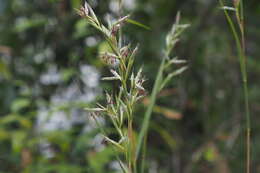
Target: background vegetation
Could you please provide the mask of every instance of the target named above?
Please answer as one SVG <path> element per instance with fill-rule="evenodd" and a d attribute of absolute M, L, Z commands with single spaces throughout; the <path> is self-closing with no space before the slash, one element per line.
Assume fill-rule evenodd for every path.
<path fill-rule="evenodd" d="M 23 172 L 47 173 L 52 172 L 64 173 L 79 172 L 102 173 L 117 172 L 118 166 L 115 161 L 115 154 L 112 149 L 104 144 L 96 126 L 87 113 L 82 109 L 98 100 L 102 102 L 103 92 L 101 88 L 112 88 L 115 84 L 104 82 L 99 82 L 100 76 L 106 76 L 109 72 L 97 57 L 98 53 L 108 48 L 101 36 L 76 14 L 74 8 L 78 8 L 83 3 L 79 0 L 0 0 L 0 172 L 6 173 Z M 151 120 L 147 145 L 147 172 L 171 173 L 208 172 L 226 173 L 233 172 L 244 172 L 245 168 L 244 122 L 245 122 L 241 79 L 235 45 L 223 13 L 216 0 L 127 0 L 124 5 L 123 14 L 131 13 L 131 18 L 149 26 L 152 30 L 147 30 L 134 25 L 127 24 L 124 28 L 126 42 L 139 43 L 140 46 L 136 61 L 139 67 L 143 65 L 145 77 L 149 80 L 144 84 L 150 94 L 154 82 L 158 65 L 161 61 L 165 35 L 169 31 L 178 10 L 182 12 L 182 23 L 192 24 L 182 36 L 182 41 L 178 43 L 175 54 L 179 57 L 189 61 L 189 69 L 171 83 L 168 89 L 161 92 Z M 260 118 L 256 115 L 260 114 L 260 61 L 258 60 L 260 39 L 260 3 L 256 0 L 245 1 L 246 36 L 250 106 L 252 123 L 252 172 L 260 172 L 260 135 Z M 89 0 L 89 4 L 93 7 L 98 16 L 105 21 L 109 17 L 117 17 L 117 1 Z M 145 109 L 149 103 L 149 99 L 145 98 L 135 112 L 135 128 L 139 129 L 142 121 Z M 108 129 L 111 125 L 101 120 Z"/>

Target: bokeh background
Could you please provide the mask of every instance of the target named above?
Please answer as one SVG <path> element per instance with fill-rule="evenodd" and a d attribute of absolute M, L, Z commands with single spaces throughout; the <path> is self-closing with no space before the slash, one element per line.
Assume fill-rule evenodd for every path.
<path fill-rule="evenodd" d="M 104 89 L 115 89 L 115 84 L 100 81 L 100 77 L 108 74 L 108 70 L 97 57 L 98 53 L 107 49 L 108 45 L 104 42 L 102 36 L 98 33 L 76 14 L 75 8 L 79 8 L 83 2 L 79 0 L 0 0 L 0 173 L 109 173 L 120 172 L 118 165 L 115 161 L 115 154 L 111 148 L 102 143 L 103 138 L 94 122 L 83 108 L 103 99 Z M 150 94 L 159 64 L 161 60 L 165 37 L 173 22 L 177 11 L 181 11 L 182 17 L 182 23 L 192 24 L 185 33 L 174 52 L 177 56 L 188 61 L 189 69 L 170 83 L 169 87 L 161 92 L 152 117 L 148 138 L 147 165 L 146 172 L 153 173 L 218 173 L 245 172 L 244 117 L 243 96 L 241 87 L 241 79 L 234 41 L 217 0 L 124 0 L 122 14 L 131 14 L 131 18 L 150 27 L 150 31 L 131 24 L 124 25 L 124 42 L 130 42 L 134 45 L 139 43 L 140 47 L 136 62 L 137 67 L 143 66 L 145 75 L 148 80 L 145 86 Z M 250 106 L 252 122 L 252 173 L 260 172 L 260 92 L 260 63 L 259 59 L 260 51 L 260 5 L 259 0 L 245 1 L 246 35 Z M 88 0 L 101 20 L 105 22 L 110 18 L 118 18 L 118 0 Z M 135 112 L 135 128 L 138 133 L 148 101 L 146 97 L 138 106 Z M 100 123 L 107 128 L 111 126 L 100 116 Z"/>

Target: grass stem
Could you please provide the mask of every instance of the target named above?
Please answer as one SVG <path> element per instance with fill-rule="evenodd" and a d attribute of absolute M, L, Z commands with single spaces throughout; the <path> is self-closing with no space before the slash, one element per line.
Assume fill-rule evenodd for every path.
<path fill-rule="evenodd" d="M 240 70 L 242 75 L 243 84 L 244 102 L 245 107 L 246 125 L 246 173 L 250 173 L 251 171 L 250 166 L 251 168 L 251 128 L 249 102 L 248 90 L 247 71 L 245 45 L 245 40 L 244 21 L 243 2 L 244 1 L 240 0 L 238 4 L 234 4 L 236 11 L 236 16 L 237 24 L 238 24 L 241 37 L 241 39 L 240 40 L 239 35 L 236 29 L 235 30 L 235 25 L 231 18 L 231 17 L 226 9 L 224 9 L 224 12 L 227 20 L 230 27 L 236 43 L 236 45 L 238 52 L 240 66 Z M 220 5 L 224 8 L 224 4 L 222 0 L 220 0 Z"/>

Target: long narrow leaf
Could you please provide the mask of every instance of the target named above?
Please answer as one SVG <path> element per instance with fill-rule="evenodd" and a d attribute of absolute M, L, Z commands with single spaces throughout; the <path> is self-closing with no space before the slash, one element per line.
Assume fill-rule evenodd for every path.
<path fill-rule="evenodd" d="M 127 22 L 132 24 L 138 26 L 147 30 L 151 30 L 151 28 L 141 23 L 131 19 L 126 19 Z"/>

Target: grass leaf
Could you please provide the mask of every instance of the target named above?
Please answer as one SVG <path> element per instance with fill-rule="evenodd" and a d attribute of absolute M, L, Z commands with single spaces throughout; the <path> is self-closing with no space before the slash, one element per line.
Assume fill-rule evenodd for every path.
<path fill-rule="evenodd" d="M 131 24 L 136 25 L 147 30 L 151 30 L 151 28 L 141 23 L 131 19 L 126 19 L 127 22 Z"/>

